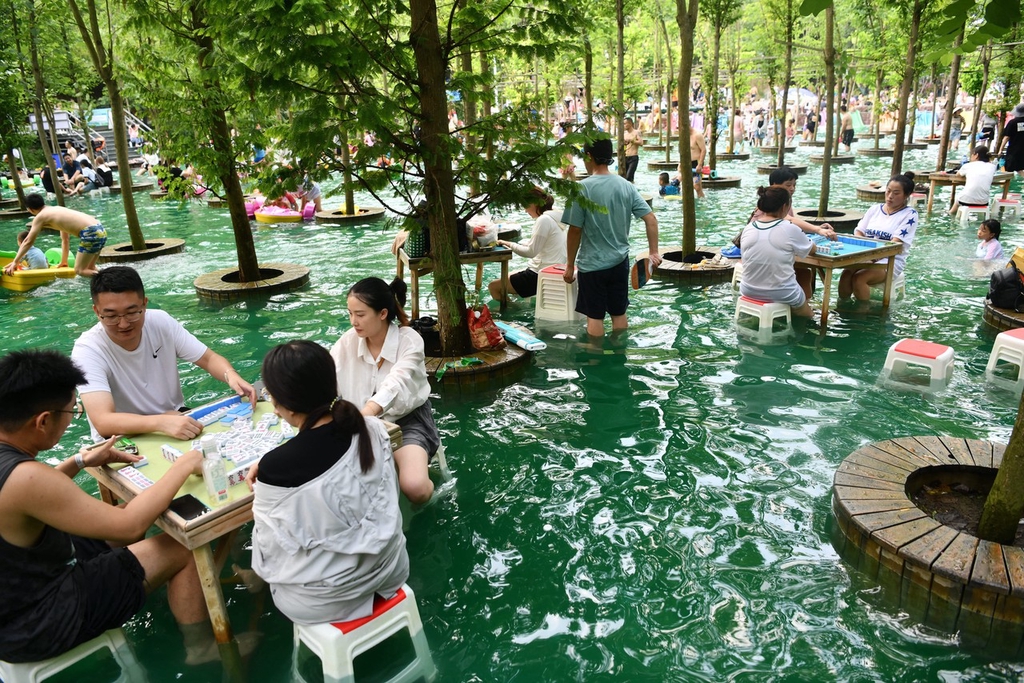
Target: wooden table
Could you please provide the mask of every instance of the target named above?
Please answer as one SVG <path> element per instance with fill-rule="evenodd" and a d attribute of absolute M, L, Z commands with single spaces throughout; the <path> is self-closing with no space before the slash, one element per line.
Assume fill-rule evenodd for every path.
<path fill-rule="evenodd" d="M 168 509 L 156 519 L 156 525 L 193 553 L 214 632 L 226 670 L 232 680 L 242 680 L 242 668 L 237 643 L 234 639 L 219 579 L 232 539 L 239 528 L 253 519 L 252 508 L 254 496 L 245 483 L 229 486 L 229 501 L 216 507 L 208 496 L 202 476 L 191 476 L 179 491 L 179 495 L 191 494 L 204 503 L 211 511 L 188 521 Z M 183 452 L 191 448 L 191 442 L 175 440 L 157 433 L 132 437 L 149 464 L 137 469 L 154 482 L 170 469 L 171 463 L 161 455 L 161 446 L 167 444 Z M 111 504 L 134 499 L 143 490 L 122 476 L 117 476 L 117 469 L 106 466 L 87 468 L 88 473 L 96 479 L 102 500 Z M 401 429 L 397 425 L 386 423 L 392 447 L 396 450 L 402 443 Z M 257 418 L 274 410 L 268 402 L 259 402 L 254 410 Z M 205 433 L 224 431 L 228 428 L 218 422 L 206 428 Z M 217 539 L 221 540 L 215 551 L 212 546 Z"/>
<path fill-rule="evenodd" d="M 894 271 L 894 256 L 900 253 L 903 247 L 903 243 L 874 240 L 867 238 L 857 237 L 855 239 L 877 243 L 877 247 L 864 251 L 826 255 L 813 255 L 795 258 L 796 262 L 811 267 L 813 273 L 821 277 L 823 286 L 822 297 L 821 330 L 823 335 L 826 330 L 829 313 L 831 288 L 834 269 L 843 269 L 852 267 L 863 268 L 873 267 L 886 269 L 886 276 L 883 293 L 883 307 L 888 307 L 890 302 Z M 889 257 L 885 265 L 876 263 L 877 260 Z"/>
<path fill-rule="evenodd" d="M 937 187 L 944 186 L 951 186 L 951 193 L 949 207 L 952 207 L 955 200 L 957 186 L 964 185 L 967 177 L 955 173 L 949 174 L 932 172 L 929 177 L 929 186 L 928 201 L 926 210 L 929 215 L 932 211 L 935 192 Z M 1003 189 L 1002 198 L 1007 198 L 1010 188 L 1010 183 L 1014 175 L 1013 173 L 997 172 L 993 179 L 993 185 L 1002 185 Z"/>
<path fill-rule="evenodd" d="M 434 264 L 432 257 L 413 258 L 409 257 L 404 248 L 400 247 L 397 252 L 396 267 L 397 278 L 404 278 L 404 267 L 408 267 L 411 277 L 410 285 L 412 302 L 412 311 L 411 316 L 414 320 L 419 317 L 419 277 L 433 272 Z M 504 283 L 508 277 L 508 266 L 514 253 L 509 249 L 504 247 L 497 247 L 489 251 L 459 253 L 459 260 L 461 265 L 477 264 L 475 288 L 478 292 L 483 286 L 483 264 L 490 262 L 499 263 L 501 268 L 501 278 Z M 500 310 L 504 311 L 507 303 L 507 295 L 500 300 Z"/>

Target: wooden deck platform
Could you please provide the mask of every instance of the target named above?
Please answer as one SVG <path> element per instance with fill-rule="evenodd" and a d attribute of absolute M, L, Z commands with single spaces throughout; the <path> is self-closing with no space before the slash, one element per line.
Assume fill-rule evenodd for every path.
<path fill-rule="evenodd" d="M 990 301 L 986 299 L 984 306 L 984 322 L 996 331 L 1000 332 L 1015 329 L 1024 328 L 1024 313 L 1019 313 L 1011 309 L 1004 309 L 993 306 Z"/>
<path fill-rule="evenodd" d="M 509 343 L 504 349 L 481 351 L 476 351 L 464 357 L 426 357 L 425 362 L 428 379 L 433 383 L 447 389 L 477 391 L 498 386 L 506 386 L 521 375 L 531 363 L 531 353 Z M 468 358 L 477 358 L 483 363 L 464 365 L 463 361 Z M 444 371 L 439 379 L 436 375 L 443 367 Z"/>
<path fill-rule="evenodd" d="M 941 477 L 991 477 L 1000 464 L 1005 446 L 986 441 L 950 437 L 919 436 L 899 438 L 867 444 L 845 458 L 834 477 L 832 508 L 834 515 L 833 542 L 840 554 L 857 569 L 879 581 L 886 595 L 899 602 L 895 607 L 944 630 L 970 630 L 995 639 L 1002 630 L 1015 631 L 1018 644 L 1024 621 L 1024 549 L 992 543 L 941 524 L 917 507 L 907 495 L 922 484 Z"/>

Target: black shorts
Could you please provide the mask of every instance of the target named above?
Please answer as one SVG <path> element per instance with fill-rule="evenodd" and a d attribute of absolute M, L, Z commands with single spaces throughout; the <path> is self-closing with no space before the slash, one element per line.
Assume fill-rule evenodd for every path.
<path fill-rule="evenodd" d="M 841 141 L 843 145 L 848 146 L 852 144 L 854 136 L 854 129 L 847 129 L 842 132 L 842 137 Z"/>
<path fill-rule="evenodd" d="M 536 295 L 538 282 L 538 274 L 530 269 L 527 269 L 510 274 L 509 281 L 513 289 L 517 295 L 523 298 L 528 298 Z"/>
<path fill-rule="evenodd" d="M 575 310 L 588 318 L 603 320 L 606 314 L 616 316 L 625 314 L 629 304 L 628 293 L 629 265 L 628 258 L 615 266 L 602 270 L 578 273 L 578 296 Z"/>
<path fill-rule="evenodd" d="M 72 647 L 88 641 L 113 628 L 119 628 L 140 611 L 146 600 L 145 571 L 133 553 L 126 548 L 111 548 L 106 542 L 72 536 L 77 562 L 70 579 L 76 582 L 79 594 L 84 601 L 81 628 Z"/>

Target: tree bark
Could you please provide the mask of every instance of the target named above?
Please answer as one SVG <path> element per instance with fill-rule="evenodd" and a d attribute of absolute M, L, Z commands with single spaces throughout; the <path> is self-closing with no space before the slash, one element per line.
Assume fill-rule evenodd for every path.
<path fill-rule="evenodd" d="M 708 165 L 714 170 L 717 166 L 717 157 L 716 150 L 719 134 L 717 123 L 719 108 L 719 96 L 718 79 L 720 63 L 720 54 L 721 26 L 715 24 L 713 36 L 713 54 L 712 67 L 711 90 L 709 94 L 709 111 L 707 117 L 710 121 L 711 131 L 709 143 L 709 152 Z"/>
<path fill-rule="evenodd" d="M 991 489 L 986 499 L 978 529 L 978 537 L 992 542 L 1009 545 L 1013 543 L 1019 522 L 1024 512 L 1024 497 L 1021 493 L 1021 482 L 1024 482 L 1024 398 L 1022 398 L 1013 430 Z"/>
<path fill-rule="evenodd" d="M 14 148 L 7 144 L 6 149 L 8 160 L 9 168 L 11 172 L 12 180 L 19 203 L 19 207 L 25 211 L 25 196 L 24 189 L 21 182 L 17 161 L 14 155 Z"/>
<path fill-rule="evenodd" d="M 938 106 L 938 100 L 937 65 L 933 63 L 931 69 L 931 84 L 933 104 L 932 105 L 932 114 L 930 126 L 929 137 L 934 138 Z"/>
<path fill-rule="evenodd" d="M 492 114 L 492 90 L 490 85 L 485 85 L 483 89 L 482 106 L 482 114 L 485 119 L 489 119 Z M 487 160 L 493 160 L 493 137 L 485 131 L 483 134 L 485 156 Z M 481 75 L 488 72 L 487 56 L 485 52 L 479 53 L 479 68 Z"/>
<path fill-rule="evenodd" d="M 64 206 L 63 186 L 57 173 L 52 151 L 43 124 L 43 104 L 45 96 L 45 91 L 38 54 L 38 47 L 36 39 L 37 27 L 34 2 L 29 2 L 30 59 L 34 82 L 35 97 L 33 99 L 34 114 L 36 119 L 37 131 L 44 154 L 58 205 Z M 50 126 L 50 134 L 54 134 L 52 120 Z"/>
<path fill-rule="evenodd" d="M 445 356 L 459 356 L 470 351 L 471 347 L 466 316 L 465 288 L 459 264 L 454 178 L 445 138 L 449 134 L 446 115 L 445 68 L 445 55 L 440 41 L 435 0 L 410 0 L 411 22 L 410 39 L 418 71 L 421 124 L 420 142 L 424 161 L 423 187 L 427 204 L 427 220 L 431 238 L 431 255 L 435 265 L 434 280 L 441 334 L 442 352 Z"/>
<path fill-rule="evenodd" d="M 882 111 L 881 98 L 881 91 L 883 83 L 884 73 L 883 69 L 876 69 L 876 81 L 875 96 L 873 108 L 872 124 L 874 141 L 874 149 L 879 149 L 880 141 L 880 123 Z"/>
<path fill-rule="evenodd" d="M 659 16 L 659 21 L 663 36 L 663 40 L 667 57 L 668 67 L 666 79 L 666 115 L 665 128 L 666 132 L 665 143 L 665 161 L 670 163 L 671 159 L 672 108 L 673 71 L 673 63 L 671 45 L 668 38 L 667 27 L 665 23 L 664 18 Z M 691 49 L 691 64 L 692 62 L 692 47 Z M 683 0 L 677 0 L 677 2 L 683 2 Z"/>
<path fill-rule="evenodd" d="M 952 115 L 956 105 L 956 95 L 958 91 L 958 83 L 961 59 L 960 53 L 954 51 L 961 45 L 965 35 L 966 23 L 955 41 L 953 56 L 950 68 L 949 85 L 947 92 L 947 99 L 944 114 L 944 119 L 936 164 L 936 171 L 944 171 L 947 159 Z"/>
<path fill-rule="evenodd" d="M 785 73 L 782 100 L 782 117 L 781 124 L 774 124 L 781 129 L 776 139 L 778 147 L 777 168 L 785 166 L 786 124 L 789 116 L 788 103 L 788 98 L 790 83 L 792 76 L 792 58 L 794 22 L 792 0 L 786 0 L 786 41 L 785 64 Z"/>
<path fill-rule="evenodd" d="M 593 73 L 593 52 L 591 43 L 588 35 L 584 35 L 584 101 L 586 109 L 586 127 L 589 132 L 593 127 L 593 100 L 592 95 Z"/>
<path fill-rule="evenodd" d="M 918 37 L 923 9 L 922 0 L 914 0 L 911 18 L 910 34 L 905 64 L 905 69 L 900 91 L 899 108 L 893 148 L 893 158 L 891 168 L 891 176 L 899 175 L 902 171 L 903 156 L 905 147 L 905 139 L 910 92 L 914 80 L 916 55 L 918 46 Z"/>
<path fill-rule="evenodd" d="M 676 0 L 677 9 L 676 18 L 680 36 L 681 52 L 678 81 L 679 95 L 679 140 L 680 172 L 683 177 L 681 187 L 683 219 L 682 252 L 686 255 L 696 252 L 696 232 L 695 197 L 692 180 L 687 174 L 691 169 L 689 99 L 694 47 L 693 35 L 696 29 L 698 17 L 698 0 Z"/>
<path fill-rule="evenodd" d="M 830 169 L 835 131 L 835 65 L 836 53 L 834 45 L 834 3 L 830 3 L 825 11 L 826 29 L 825 38 L 824 59 L 826 70 L 826 118 L 825 143 L 823 149 L 823 159 L 820 195 L 818 209 L 818 218 L 824 218 L 828 209 L 830 186 Z"/>
<path fill-rule="evenodd" d="M 975 110 L 972 123 L 969 140 L 972 146 L 976 143 L 979 124 L 983 114 L 982 108 L 984 101 L 984 96 L 988 86 L 991 57 L 992 52 L 991 41 L 987 45 L 982 48 L 982 62 L 983 72 L 980 92 L 975 98 Z"/>
<path fill-rule="evenodd" d="M 618 174 L 624 177 L 626 173 L 625 154 L 625 134 L 623 120 L 625 115 L 624 104 L 624 21 L 623 0 L 615 0 L 616 16 L 616 68 L 615 114 L 618 118 L 616 127 L 617 131 L 617 144 Z"/>

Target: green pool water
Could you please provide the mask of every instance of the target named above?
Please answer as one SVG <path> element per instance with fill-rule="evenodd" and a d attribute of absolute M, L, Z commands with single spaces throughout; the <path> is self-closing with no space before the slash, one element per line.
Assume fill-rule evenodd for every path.
<path fill-rule="evenodd" d="M 985 384 L 983 371 L 993 339 L 981 323 L 987 277 L 973 260 L 975 233 L 937 213 L 922 222 L 907 268 L 907 297 L 884 314 L 833 314 L 827 336 L 811 331 L 777 345 L 759 346 L 736 338 L 731 287 L 686 288 L 656 280 L 635 296 L 627 342 L 595 353 L 578 345 L 581 326 L 535 325 L 529 305 L 512 306 L 504 317 L 533 327 L 548 344 L 519 382 L 474 395 L 434 395 L 435 413 L 457 481 L 449 497 L 415 515 L 407 526 L 413 586 L 441 681 L 742 681 L 1007 680 L 1024 672 L 1020 658 L 961 644 L 961 637 L 922 625 L 879 598 L 876 586 L 844 565 L 829 542 L 831 479 L 841 459 L 865 442 L 917 433 L 1006 440 L 1016 413 L 1017 395 Z M 257 303 L 211 306 L 197 301 L 191 281 L 199 274 L 234 263 L 226 210 L 154 202 L 137 194 L 146 236 L 186 238 L 188 252 L 139 264 L 152 305 L 167 310 L 254 380 L 263 354 L 273 345 L 299 336 L 330 344 L 347 328 L 345 292 L 359 277 L 394 274 L 390 234 L 377 227 L 298 226 L 253 228 L 260 260 L 302 262 L 313 270 L 308 289 Z M 62 281 L 26 294 L 0 293 L 2 350 L 46 345 L 69 353 L 75 338 L 94 323 L 85 280 Z M 163 596 L 158 593 L 126 630 L 153 682 L 219 680 L 219 665 L 185 668 L 181 643 Z M 249 666 L 252 681 L 288 681 L 292 631 L 268 598 L 228 584 L 225 591 L 235 631 L 259 630 L 265 635 Z M 956 349 L 956 368 L 949 390 L 936 394 L 897 391 L 877 383 L 888 345 L 910 335 L 949 345 Z M 720 172 L 744 177 L 742 189 L 713 192 L 698 207 L 699 241 L 720 244 L 737 232 L 754 205 L 757 158 L 720 164 Z M 859 159 L 855 165 L 833 168 L 833 206 L 865 210 L 853 186 L 888 176 L 889 160 Z M 127 239 L 117 199 L 82 199 L 73 206 L 99 215 L 116 241 Z M 225 387 L 191 366 L 182 371 L 186 397 L 195 405 L 220 395 Z M 655 200 L 664 245 L 680 242 L 679 204 Z M 820 169 L 813 163 L 796 190 L 797 206 L 815 206 Z M 46 458 L 65 458 L 86 439 L 85 424 L 75 426 Z M 654 153 L 643 156 L 637 185 L 654 192 L 657 175 L 645 170 Z M 20 220 L 0 224 L 0 248 L 13 244 Z M 935 151 L 909 152 L 908 166 L 928 167 Z M 1009 246 L 1022 239 L 1017 222 L 1010 222 L 1002 240 Z M 248 567 L 247 532 L 231 560 Z M 634 230 L 634 246 L 645 248 L 641 229 Z M 807 151 L 790 156 L 806 163 Z"/>

